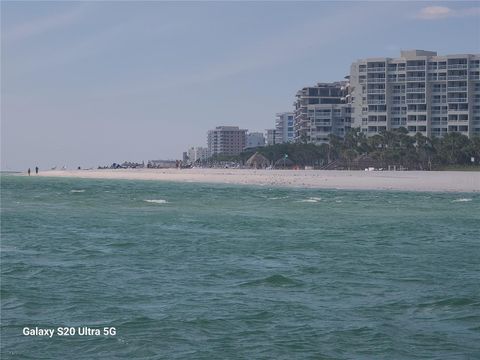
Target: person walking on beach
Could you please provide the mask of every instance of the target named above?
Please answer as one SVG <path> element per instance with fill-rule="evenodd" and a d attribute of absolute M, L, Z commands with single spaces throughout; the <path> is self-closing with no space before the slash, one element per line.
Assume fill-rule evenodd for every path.
<path fill-rule="evenodd" d="M 27 173 L 28 171 L 28 176 L 30 176 L 31 171 L 29 167 L 28 169 Z"/>
<path fill-rule="evenodd" d="M 37 165 L 35 168 L 36 175 L 37 174 L 38 174 L 39 169 Z"/>

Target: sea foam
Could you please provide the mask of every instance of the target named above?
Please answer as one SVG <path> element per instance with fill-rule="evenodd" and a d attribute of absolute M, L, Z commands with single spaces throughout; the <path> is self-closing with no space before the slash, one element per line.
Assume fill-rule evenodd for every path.
<path fill-rule="evenodd" d="M 473 200 L 470 198 L 461 198 L 459 199 L 454 200 L 451 202 L 468 202 Z"/>
<path fill-rule="evenodd" d="M 74 189 L 69 191 L 72 193 L 82 193 L 86 191 L 83 189 L 78 190 Z"/>
<path fill-rule="evenodd" d="M 168 201 L 163 199 L 146 199 L 143 201 L 151 203 L 163 204 L 168 203 Z"/>
<path fill-rule="evenodd" d="M 306 202 L 313 203 L 317 203 L 317 202 L 322 200 L 321 198 L 317 197 L 309 197 L 308 199 L 300 200 L 300 202 Z"/>

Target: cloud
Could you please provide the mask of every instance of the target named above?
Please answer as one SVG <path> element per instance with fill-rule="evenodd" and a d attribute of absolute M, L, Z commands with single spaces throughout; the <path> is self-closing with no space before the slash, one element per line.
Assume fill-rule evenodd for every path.
<path fill-rule="evenodd" d="M 132 81 L 128 87 L 116 85 L 108 89 L 103 88 L 99 93 L 113 93 L 117 96 L 131 96 L 149 92 L 158 92 L 165 89 L 182 88 L 213 82 L 291 62 L 308 56 L 313 52 L 323 47 L 327 49 L 330 44 L 341 41 L 346 38 L 352 36 L 352 30 L 363 24 L 369 16 L 379 16 L 378 12 L 373 15 L 368 8 L 361 5 L 351 5 L 350 11 L 341 11 L 321 19 L 313 19 L 292 27 L 285 27 L 284 31 L 280 31 L 271 36 L 265 38 L 259 37 L 255 42 L 239 49 L 220 61 L 209 63 L 206 67 L 189 71 L 159 79 L 140 79 Z M 388 7 L 384 7 L 383 12 L 391 11 Z"/>
<path fill-rule="evenodd" d="M 415 14 L 414 18 L 421 20 L 436 20 L 455 17 L 480 16 L 480 7 L 468 8 L 456 10 L 445 6 L 429 6 L 421 9 Z"/>
<path fill-rule="evenodd" d="M 85 11 L 85 5 L 82 4 L 67 11 L 34 19 L 17 25 L 11 29 L 7 29 L 4 33 L 6 40 L 13 42 L 30 38 L 51 31 L 74 24 L 82 17 Z"/>

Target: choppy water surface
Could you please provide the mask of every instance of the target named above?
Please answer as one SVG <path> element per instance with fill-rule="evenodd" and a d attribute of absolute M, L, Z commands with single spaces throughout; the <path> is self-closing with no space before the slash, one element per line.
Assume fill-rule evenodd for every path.
<path fill-rule="evenodd" d="M 133 181 L 57 179 L 2 176 L 1 253 L 2 359 L 184 358 L 201 359 L 304 359 L 480 359 L 480 194 L 457 194 L 307 190 Z M 52 328 L 63 326 L 116 327 L 116 336 L 29 337 L 22 335 L 23 327 Z"/>

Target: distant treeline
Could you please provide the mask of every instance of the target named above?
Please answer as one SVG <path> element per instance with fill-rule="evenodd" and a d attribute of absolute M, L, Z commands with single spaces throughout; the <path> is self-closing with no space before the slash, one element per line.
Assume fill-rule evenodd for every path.
<path fill-rule="evenodd" d="M 480 165 L 480 136 L 470 138 L 459 133 L 449 133 L 441 138 L 428 138 L 419 133 L 414 136 L 410 136 L 405 128 L 401 128 L 390 131 L 385 131 L 368 138 L 358 127 L 350 130 L 343 139 L 331 134 L 328 144 L 317 145 L 304 143 L 292 143 L 278 144 L 246 151 L 235 157 L 226 157 L 218 156 L 210 160 L 217 161 L 234 161 L 244 165 L 246 160 L 257 151 L 269 159 L 272 164 L 284 158 L 286 153 L 293 163 L 300 166 L 312 166 L 316 168 L 329 168 L 329 164 L 335 164 L 334 168 L 354 169 L 363 167 L 367 160 L 373 166 L 380 168 L 388 168 L 388 166 L 401 166 L 408 169 L 417 169 L 422 170 L 439 169 L 454 166 Z"/>

